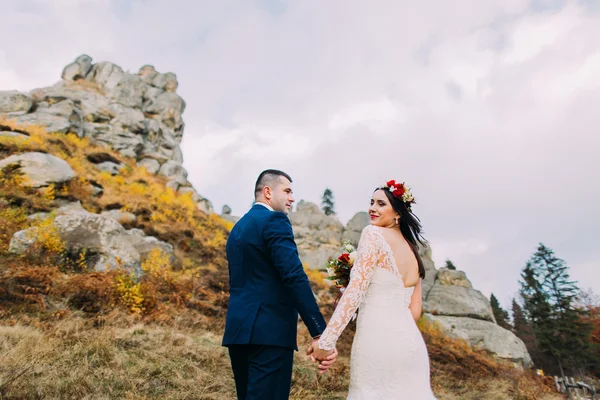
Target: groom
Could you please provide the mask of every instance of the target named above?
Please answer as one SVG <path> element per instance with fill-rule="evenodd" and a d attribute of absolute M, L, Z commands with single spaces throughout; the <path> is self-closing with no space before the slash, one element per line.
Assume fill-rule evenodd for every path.
<path fill-rule="evenodd" d="M 290 176 L 280 170 L 266 170 L 259 175 L 255 187 L 255 205 L 236 223 L 229 236 L 226 247 L 229 268 L 230 298 L 223 341 L 223 345 L 228 347 L 235 381 L 238 400 L 284 400 L 289 398 L 294 350 L 298 350 L 296 341 L 298 312 L 315 342 L 325 328 L 326 324 L 317 304 L 298 255 L 291 224 L 287 216 L 293 202 Z M 337 354 L 334 349 L 319 367 L 322 371 L 332 365 Z"/>

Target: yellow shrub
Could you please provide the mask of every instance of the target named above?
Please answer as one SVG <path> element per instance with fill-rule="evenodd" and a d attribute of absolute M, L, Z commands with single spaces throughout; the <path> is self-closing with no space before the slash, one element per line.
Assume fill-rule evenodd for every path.
<path fill-rule="evenodd" d="M 68 134 L 64 136 L 65 141 L 72 146 L 78 150 L 82 151 L 87 149 L 90 145 L 90 142 L 88 138 L 79 138 L 77 135 L 73 134 Z"/>
<path fill-rule="evenodd" d="M 23 208 L 11 207 L 7 207 L 5 208 L 0 208 L 0 252 L 6 251 L 7 249 L 13 234 L 26 227 L 27 221 L 27 213 Z"/>
<path fill-rule="evenodd" d="M 158 248 L 154 248 L 149 254 L 146 259 L 142 264 L 142 270 L 146 273 L 152 276 L 157 277 L 168 280 L 168 276 L 170 269 L 170 259 L 169 255 L 162 251 Z"/>
<path fill-rule="evenodd" d="M 58 227 L 53 222 L 53 217 L 41 221 L 36 227 L 36 229 L 32 229 L 29 233 L 37 245 L 51 254 L 60 255 L 64 254 L 66 250 L 66 244 L 60 237 Z"/>
<path fill-rule="evenodd" d="M 115 277 L 116 283 L 115 287 L 118 294 L 119 298 L 123 305 L 125 305 L 130 312 L 135 314 L 139 314 L 144 311 L 143 303 L 144 299 L 141 289 L 141 284 L 135 282 L 135 278 L 133 274 L 129 274 L 121 273 Z"/>
<path fill-rule="evenodd" d="M 230 232 L 235 224 L 231 221 L 226 220 L 216 214 L 212 213 L 209 217 L 210 220 L 222 226 L 229 232 Z"/>

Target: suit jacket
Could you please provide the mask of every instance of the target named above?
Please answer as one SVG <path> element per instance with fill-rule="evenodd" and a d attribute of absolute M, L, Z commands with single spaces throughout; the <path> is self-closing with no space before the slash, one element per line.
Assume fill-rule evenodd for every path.
<path fill-rule="evenodd" d="M 270 345 L 297 349 L 297 323 L 299 314 L 313 337 L 320 335 L 324 330 L 326 325 L 315 299 L 299 257 L 291 224 L 286 214 L 269 210 L 258 203 L 236 223 L 230 234 L 226 245 L 229 273 L 230 296 L 223 342 L 224 346 L 243 344 Z"/>

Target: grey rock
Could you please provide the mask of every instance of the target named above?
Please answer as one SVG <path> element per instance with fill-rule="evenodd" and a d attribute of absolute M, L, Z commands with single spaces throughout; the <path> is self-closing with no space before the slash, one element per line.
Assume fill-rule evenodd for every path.
<path fill-rule="evenodd" d="M 456 270 L 451 270 L 446 268 L 442 268 L 438 271 L 437 278 L 441 285 L 449 285 L 462 286 L 467 288 L 471 288 L 473 287 L 471 283 L 467 278 L 465 272 Z"/>
<path fill-rule="evenodd" d="M 515 362 L 530 368 L 533 364 L 530 356 L 522 340 L 511 332 L 491 322 L 476 319 L 447 316 L 437 316 L 426 314 L 426 318 L 438 324 L 450 336 L 465 340 L 474 348 L 483 349 L 487 350 L 499 358 Z"/>
<path fill-rule="evenodd" d="M 30 135 L 26 135 L 22 133 L 10 131 L 0 131 L 0 136 L 9 137 L 16 137 L 24 139 L 28 139 Z"/>
<path fill-rule="evenodd" d="M 145 236 L 143 232 L 137 229 L 133 229 L 128 231 L 127 230 L 128 240 L 139 254 L 142 262 L 146 260 L 148 256 L 153 250 L 158 249 L 163 254 L 168 256 L 171 263 L 175 261 L 173 246 L 154 237 L 150 236 Z"/>
<path fill-rule="evenodd" d="M 183 99 L 175 93 L 169 92 L 164 92 L 155 98 L 147 100 L 143 106 L 143 111 L 147 113 L 158 115 L 161 121 L 167 126 L 172 129 L 176 129 L 180 127 L 183 122 L 181 116 L 185 109 L 185 103 Z"/>
<path fill-rule="evenodd" d="M 222 209 L 222 215 L 230 215 L 232 211 L 232 210 L 228 205 L 224 205 Z"/>
<path fill-rule="evenodd" d="M 128 107 L 118 103 L 113 103 L 108 106 L 109 112 L 114 116 L 110 123 L 113 125 L 124 130 L 128 130 L 132 132 L 140 133 L 144 131 L 146 127 L 144 113 L 139 109 Z"/>
<path fill-rule="evenodd" d="M 156 87 L 164 90 L 167 92 L 175 92 L 178 86 L 178 82 L 175 74 L 171 73 L 166 73 L 164 74 L 159 74 L 155 76 L 153 80 L 152 85 Z"/>
<path fill-rule="evenodd" d="M 197 204 L 199 210 L 209 215 L 213 213 L 213 206 L 211 202 L 207 199 L 206 198 L 202 198 Z"/>
<path fill-rule="evenodd" d="M 491 321 L 496 322 L 491 308 L 487 299 L 482 293 L 474 289 L 461 286 L 453 286 L 440 284 L 436 281 L 423 304 L 423 311 L 431 314 L 438 315 L 466 317 Z"/>
<path fill-rule="evenodd" d="M 370 219 L 367 212 L 359 212 L 353 216 L 347 224 L 344 231 L 343 235 L 343 239 L 351 242 L 355 246 L 357 246 L 363 229 L 370 223 Z"/>
<path fill-rule="evenodd" d="M 316 204 L 310 202 L 300 201 L 298 204 L 295 212 L 290 213 L 289 217 L 294 231 L 295 237 L 298 247 L 300 258 L 306 267 L 316 269 L 324 269 L 328 260 L 337 255 L 341 246 L 344 228 L 340 221 L 334 216 L 326 216 Z"/>
<path fill-rule="evenodd" d="M 15 166 L 27 179 L 23 184 L 32 187 L 40 187 L 47 186 L 53 183 L 60 183 L 68 181 L 76 176 L 76 174 L 67 162 L 57 157 L 48 154 L 36 152 L 29 152 L 8 157 L 0 162 L 0 170 L 10 166 Z"/>
<path fill-rule="evenodd" d="M 122 166 L 119 164 L 114 163 L 110 161 L 106 161 L 106 162 L 99 163 L 93 165 L 99 170 L 107 172 L 114 176 L 119 174 L 119 170 Z"/>
<path fill-rule="evenodd" d="M 163 90 L 152 86 L 148 86 L 145 93 L 144 98 L 145 101 L 149 100 L 153 100 L 155 99 L 163 93 L 166 92 Z"/>
<path fill-rule="evenodd" d="M 89 186 L 89 189 L 93 196 L 98 197 L 102 196 L 104 189 L 101 185 L 95 182 L 90 182 Z"/>
<path fill-rule="evenodd" d="M 183 164 L 183 155 L 181 150 L 179 146 L 176 146 L 173 150 L 171 158 L 173 161 L 179 164 Z"/>
<path fill-rule="evenodd" d="M 27 215 L 27 220 L 31 222 L 39 222 L 51 217 L 51 213 L 45 212 L 38 212 L 40 213 L 35 213 L 28 216 Z"/>
<path fill-rule="evenodd" d="M 424 301 L 427 297 L 436 280 L 438 271 L 435 266 L 432 256 L 432 251 L 430 246 L 427 242 L 423 244 L 418 243 L 419 254 L 423 263 L 425 270 L 425 277 L 422 281 L 422 297 Z"/>
<path fill-rule="evenodd" d="M 178 183 L 183 186 L 187 183 L 187 171 L 179 164 L 173 161 L 168 161 L 163 164 L 159 170 L 159 175 L 165 176 Z"/>
<path fill-rule="evenodd" d="M 8 252 L 15 254 L 24 254 L 36 243 L 37 231 L 38 228 L 31 228 L 14 233 L 10 241 Z"/>
<path fill-rule="evenodd" d="M 92 58 L 85 54 L 80 56 L 72 63 L 66 66 L 63 71 L 61 78 L 67 80 L 74 80 L 81 79 L 85 78 L 91 69 L 92 65 Z"/>
<path fill-rule="evenodd" d="M 55 115 L 41 111 L 43 112 L 36 112 L 19 116 L 15 118 L 16 122 L 21 125 L 39 125 L 45 127 L 48 132 L 69 133 L 79 133 L 72 125 L 70 118 L 59 115 Z"/>
<path fill-rule="evenodd" d="M 129 212 L 118 210 L 112 210 L 108 211 L 105 211 L 101 212 L 101 215 L 104 216 L 111 218 L 118 222 L 122 224 L 127 223 L 133 222 L 137 219 L 136 218 L 135 214 Z"/>
<path fill-rule="evenodd" d="M 151 158 L 145 158 L 138 162 L 139 165 L 144 166 L 147 170 L 149 172 L 153 174 L 155 174 L 159 171 L 160 167 L 160 163 L 156 160 Z"/>
<path fill-rule="evenodd" d="M 57 229 L 60 237 L 66 244 L 68 250 L 73 251 L 84 249 L 92 254 L 90 266 L 97 271 L 110 270 L 120 268 L 132 272 L 138 276 L 142 274 L 140 266 L 140 255 L 128 239 L 129 237 L 124 229 L 119 223 L 108 217 L 87 212 L 76 203 L 56 211 L 57 215 L 53 222 Z M 40 228 L 34 227 L 16 233 L 11 240 L 10 248 L 12 253 L 23 254 L 35 241 L 36 231 Z"/>
<path fill-rule="evenodd" d="M 146 86 L 142 79 L 138 76 L 125 73 L 121 67 L 109 62 L 103 62 L 94 65 L 87 78 L 85 78 L 95 82 L 101 86 L 109 97 L 121 104 L 130 107 L 141 107 Z"/>
<path fill-rule="evenodd" d="M 29 95 L 15 91 L 0 91 L 0 114 L 6 113 L 7 114 L 9 113 L 14 115 L 14 113 L 27 113 L 32 107 L 33 103 L 33 99 Z"/>
<path fill-rule="evenodd" d="M 153 80 L 158 74 L 158 73 L 154 67 L 155 66 L 149 65 L 145 65 L 140 68 L 138 75 L 146 84 L 151 85 Z"/>

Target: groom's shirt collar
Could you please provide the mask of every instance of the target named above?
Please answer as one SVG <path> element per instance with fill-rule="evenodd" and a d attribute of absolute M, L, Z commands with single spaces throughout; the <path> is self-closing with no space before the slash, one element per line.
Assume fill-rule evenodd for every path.
<path fill-rule="evenodd" d="M 274 210 L 272 207 L 265 203 L 261 202 L 255 202 L 255 204 L 264 206 L 266 208 L 271 211 L 275 211 Z"/>

